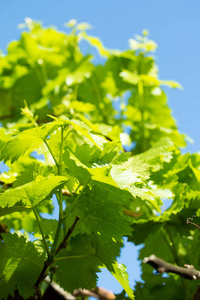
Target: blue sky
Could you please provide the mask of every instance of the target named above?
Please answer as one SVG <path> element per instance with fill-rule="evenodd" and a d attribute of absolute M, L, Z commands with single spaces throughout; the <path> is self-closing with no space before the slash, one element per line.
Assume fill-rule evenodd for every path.
<path fill-rule="evenodd" d="M 136 34 L 141 34 L 143 29 L 148 29 L 150 33 L 150 38 L 156 41 L 158 48 L 155 55 L 160 70 L 159 74 L 161 79 L 170 79 L 178 81 L 183 87 L 183 90 L 177 90 L 165 88 L 168 97 L 169 105 L 173 111 L 173 115 L 177 121 L 180 131 L 187 134 L 194 140 L 194 144 L 189 144 L 185 151 L 196 152 L 200 151 L 200 136 L 199 132 L 200 128 L 200 97 L 199 93 L 200 77 L 200 0 L 195 0 L 191 1 L 185 0 L 116 0 L 75 0 L 71 1 L 65 0 L 28 0 L 8 1 L 0 0 L 0 48 L 5 52 L 6 46 L 10 41 L 18 38 L 20 34 L 17 24 L 23 23 L 25 17 L 29 17 L 33 19 L 42 21 L 45 26 L 54 25 L 60 30 L 65 30 L 64 24 L 71 19 L 77 19 L 78 22 L 89 22 L 93 27 L 90 33 L 99 37 L 107 48 L 124 50 L 128 48 L 128 39 L 132 37 Z M 133 285 L 133 280 L 139 278 L 139 272 L 138 263 L 136 262 L 137 250 L 131 244 L 126 246 L 119 261 L 129 265 L 130 280 Z M 115 291 L 119 292 L 121 288 L 104 273 L 100 280 L 100 285 Z"/>
<path fill-rule="evenodd" d="M 199 94 L 198 90 L 200 74 L 200 60 L 199 56 L 200 44 L 200 37 L 199 33 L 200 23 L 200 0 L 195 0 L 191 1 L 185 0 L 142 0 L 138 1 L 132 0 L 75 0 L 71 1 L 65 0 L 20 0 L 16 1 L 8 0 L 0 0 L 0 49 L 4 49 L 10 41 L 19 37 L 20 32 L 17 28 L 18 24 L 23 22 L 25 17 L 29 17 L 37 20 L 41 20 L 45 26 L 54 25 L 60 30 L 65 30 L 64 23 L 73 18 L 80 22 L 85 21 L 93 25 L 93 29 L 90 34 L 100 37 L 106 47 L 124 50 L 128 48 L 128 39 L 134 36 L 134 34 L 140 34 L 144 28 L 150 30 L 150 38 L 156 41 L 158 45 L 158 49 L 156 53 L 156 59 L 159 67 L 161 79 L 172 79 L 180 82 L 184 88 L 184 91 L 165 89 L 169 99 L 169 104 L 177 121 L 180 131 L 187 134 L 195 140 L 194 144 L 188 146 L 187 151 L 196 152 L 200 150 L 200 138 L 199 134 L 200 122 L 199 113 L 200 109 Z"/>

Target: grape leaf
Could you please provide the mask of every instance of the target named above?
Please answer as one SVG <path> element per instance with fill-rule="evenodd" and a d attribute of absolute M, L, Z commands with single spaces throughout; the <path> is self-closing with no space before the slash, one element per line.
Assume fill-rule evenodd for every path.
<path fill-rule="evenodd" d="M 20 294 L 26 299 L 34 295 L 35 291 L 33 287 L 36 279 L 40 273 L 42 269 L 44 260 L 44 254 L 38 253 L 32 242 L 27 242 L 23 235 L 19 236 L 17 234 L 5 233 L 7 234 L 2 234 L 4 242 L 0 242 L 0 250 L 1 254 L 0 267 L 0 283 L 1 297 L 7 299 L 8 294 L 14 296 L 14 290 L 17 288 Z"/>
<path fill-rule="evenodd" d="M 65 80 L 67 85 L 69 86 L 74 85 L 78 83 L 79 84 L 85 80 L 85 79 L 90 77 L 91 75 L 92 69 L 93 71 L 94 66 L 90 61 L 92 57 L 92 56 L 89 55 L 82 58 L 82 59 L 72 71 L 70 69 L 67 75 Z"/>
<path fill-rule="evenodd" d="M 53 190 L 66 182 L 67 178 L 63 176 L 53 176 L 48 177 L 38 177 L 33 181 L 29 183 L 23 185 L 14 189 L 9 190 L 0 195 L 0 207 L 1 205 L 0 214 L 1 216 L 16 211 L 21 211 L 32 208 L 43 200 L 52 193 Z"/>
<path fill-rule="evenodd" d="M 129 187 L 135 183 L 141 183 L 148 179 L 149 179 L 149 165 L 144 163 L 139 159 L 136 158 L 138 157 L 132 157 L 127 160 L 128 161 L 122 162 L 112 166 L 110 173 L 111 176 L 115 181 L 121 189 Z M 117 163 L 116 160 L 115 163 Z"/>
<path fill-rule="evenodd" d="M 114 273 L 112 270 L 111 273 L 118 281 L 122 286 L 126 292 L 128 296 L 132 299 L 134 299 L 134 296 L 133 291 L 130 287 L 128 277 L 128 275 L 126 271 L 126 266 L 122 264 L 115 262 L 113 265 L 114 269 Z"/>
<path fill-rule="evenodd" d="M 92 36 L 87 35 L 84 31 L 81 36 L 99 51 L 100 55 L 107 57 L 109 57 L 109 52 L 103 45 L 99 38 Z"/>
<path fill-rule="evenodd" d="M 123 214 L 123 204 L 125 200 L 128 201 L 129 199 L 123 199 L 124 195 L 123 190 L 120 194 L 120 189 L 110 186 L 110 190 L 104 188 L 104 185 L 94 184 L 91 188 L 87 188 L 83 193 L 80 200 L 77 204 L 75 209 L 73 213 L 77 215 L 82 219 L 81 223 L 93 233 L 102 235 L 102 238 L 109 241 L 113 238 L 117 241 L 121 241 L 122 236 L 130 233 L 130 225 L 132 221 L 131 219 Z"/>
<path fill-rule="evenodd" d="M 96 272 L 100 272 L 99 266 L 101 261 L 96 257 L 94 248 L 92 246 L 91 242 L 91 238 L 85 234 L 86 235 L 78 235 L 74 237 L 70 240 L 70 246 L 66 250 L 62 250 L 56 257 L 56 263 L 55 263 L 58 267 L 59 272 L 56 273 L 56 280 L 66 291 L 72 292 L 76 289 L 81 288 L 85 288 L 90 289 L 96 287 L 97 279 Z"/>
<path fill-rule="evenodd" d="M 102 264 L 104 266 L 109 270 L 114 272 L 113 263 L 115 262 L 116 256 L 117 258 L 120 254 L 120 251 L 123 246 L 123 240 L 117 241 L 113 238 L 108 240 L 107 238 L 105 241 L 104 236 L 103 236 L 99 234 L 92 234 L 92 244 L 95 249 L 95 253 L 97 257 L 98 257 Z"/>
<path fill-rule="evenodd" d="M 15 137 L 14 137 L 6 143 L 1 152 L 0 159 L 5 161 L 4 162 L 11 160 L 11 164 L 12 163 L 18 159 L 28 151 L 31 152 L 35 150 L 41 146 L 46 138 L 55 130 L 59 127 L 60 127 L 62 123 L 58 121 L 56 121 L 44 125 L 40 127 L 30 128 L 32 129 L 25 130 L 21 133 Z"/>
<path fill-rule="evenodd" d="M 131 49 L 121 52 L 106 50 L 98 38 L 89 36 L 85 32 L 87 25 L 70 21 L 72 31 L 69 35 L 52 28 L 43 28 L 41 24 L 26 18 L 27 32 L 23 33 L 20 39 L 9 44 L 7 55 L 0 55 L 0 115 L 2 124 L 0 141 L 1 157 L 11 170 L 0 175 L 1 183 L 0 207 L 0 215 L 10 228 L 32 231 L 35 221 L 33 213 L 29 214 L 32 206 L 36 205 L 39 212 L 45 211 L 51 212 L 49 197 L 64 182 L 70 193 L 62 197 L 67 205 L 65 211 L 66 216 L 65 225 L 68 230 L 77 215 L 80 219 L 65 250 L 60 251 L 57 262 L 59 266 L 55 275 L 65 289 L 94 287 L 99 266 L 106 266 L 123 285 L 131 298 L 133 293 L 128 286 L 128 278 L 123 266 L 115 264 L 116 258 L 119 254 L 123 235 L 129 235 L 130 240 L 144 246 L 140 253 L 140 258 L 155 253 L 162 254 L 167 261 L 195 264 L 199 265 L 199 255 L 194 255 L 194 249 L 199 249 L 199 231 L 194 229 L 191 224 L 186 225 L 187 217 L 200 216 L 199 203 L 200 160 L 198 155 L 181 155 L 178 147 L 185 147 L 185 136 L 179 132 L 167 102 L 167 96 L 160 86 L 180 87 L 176 82 L 159 80 L 155 58 L 148 52 L 155 50 L 156 44 L 147 38 L 147 31 L 130 42 Z M 146 264 L 143 268 L 143 282 L 136 287 L 137 299 L 181 299 L 194 297 L 195 286 L 180 280 L 175 276 L 168 278 L 152 275 L 152 270 Z M 105 57 L 105 61 L 100 66 L 91 61 L 92 56 L 83 54 L 79 45 L 81 39 L 85 39 Z M 57 220 L 42 220 L 41 224 L 48 243 L 54 238 L 57 225 Z M 124 153 L 120 142 L 120 135 L 125 134 L 130 143 L 131 153 Z M 19 255 L 11 244 L 10 259 L 6 258 L 5 264 L 13 273 L 12 266 L 13 256 Z M 35 160 L 29 158 L 33 150 L 45 157 L 45 161 L 41 163 L 38 156 Z M 23 286 L 23 270 L 19 276 L 19 286 L 26 299 L 27 292 Z M 16 244 L 23 250 L 29 242 L 24 241 Z M 27 104 L 20 114 L 24 99 L 28 100 Z M 56 116 L 52 122 L 48 124 L 50 115 Z M 61 126 L 64 131 L 63 144 L 61 140 Z M 161 207 L 163 198 L 169 199 L 169 204 L 166 200 Z M 56 173 L 64 175 L 59 180 Z M 5 247 L 5 242 L 1 242 L 0 247 Z M 64 148 L 63 157 L 59 151 Z M 33 231 L 37 235 L 38 227 Z M 11 282 L 11 289 L 16 288 Z M 33 127 L 37 123 L 42 126 Z M 12 189 L 5 192 L 11 185 Z"/>
<path fill-rule="evenodd" d="M 53 239 L 55 236 L 57 226 L 58 222 L 56 219 L 46 219 L 44 218 L 40 221 L 40 225 L 42 229 L 44 235 L 48 240 L 53 241 Z M 40 230 L 37 223 L 36 225 L 35 223 L 34 229 L 35 237 L 41 236 L 41 234 Z"/>
<path fill-rule="evenodd" d="M 150 164 L 153 170 L 154 171 L 158 171 L 162 166 L 164 162 L 169 162 L 172 158 L 173 147 L 174 145 L 172 141 L 168 138 L 163 138 L 155 144 L 154 145 L 154 146 L 145 152 L 141 154 L 138 155 L 139 158 Z"/>

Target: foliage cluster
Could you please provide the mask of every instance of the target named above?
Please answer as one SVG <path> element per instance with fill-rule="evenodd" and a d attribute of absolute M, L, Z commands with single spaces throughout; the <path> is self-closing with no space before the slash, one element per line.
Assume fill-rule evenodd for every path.
<path fill-rule="evenodd" d="M 99 39 L 87 34 L 88 25 L 84 23 L 77 24 L 73 19 L 66 25 L 71 28 L 70 33 L 59 32 L 53 28 L 43 28 L 41 24 L 26 18 L 25 29 L 18 41 L 14 41 L 9 44 L 6 55 L 0 54 L 0 118 L 2 126 L 0 130 L 0 158 L 9 169 L 0 174 L 1 191 L 0 198 L 0 222 L 2 228 L 5 223 L 10 232 L 1 234 L 0 251 L 0 285 L 1 297 L 6 299 L 8 294 L 13 295 L 16 288 L 25 299 L 46 289 L 43 277 L 47 275 L 67 291 L 72 292 L 77 288 L 92 288 L 96 286 L 98 272 L 103 268 L 107 268 L 120 283 L 129 297 L 133 298 L 133 291 L 129 284 L 125 266 L 117 263 L 116 259 L 123 244 L 122 236 L 128 236 L 129 241 L 137 245 L 143 244 L 139 257 L 141 259 L 153 253 L 169 262 L 181 265 L 185 263 L 199 266 L 199 256 L 194 249 L 198 249 L 200 245 L 200 234 L 196 229 L 186 225 L 186 219 L 193 215 L 200 216 L 199 204 L 200 188 L 200 154 L 181 154 L 180 148 L 185 146 L 185 136 L 179 132 L 167 103 L 167 97 L 161 85 L 177 88 L 181 87 L 178 83 L 159 79 L 155 59 L 152 53 L 156 48 L 156 44 L 148 38 L 146 30 L 141 36 L 129 40 L 130 49 L 126 51 L 107 50 Z M 192 283 L 180 278 L 176 275 L 165 278 L 152 275 L 152 270 L 149 266 L 142 264 L 142 281 L 136 284 L 135 293 L 136 299 L 190 299 L 195 292 L 196 282 Z M 97 66 L 93 61 L 94 47 L 104 57 L 103 62 Z M 59 208 L 58 219 L 48 219 L 55 207 Z"/>

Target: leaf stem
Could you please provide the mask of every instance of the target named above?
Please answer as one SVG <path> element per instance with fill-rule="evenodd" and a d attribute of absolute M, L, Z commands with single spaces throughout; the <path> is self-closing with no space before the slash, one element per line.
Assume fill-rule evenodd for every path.
<path fill-rule="evenodd" d="M 48 258 L 44 263 L 44 265 L 40 274 L 34 285 L 34 287 L 36 290 L 36 292 L 40 292 L 39 286 L 40 284 L 44 279 L 47 275 L 47 271 L 49 267 L 50 266 L 55 262 L 54 258 L 60 250 L 66 247 L 67 241 L 74 230 L 76 225 L 80 218 L 76 217 L 75 221 L 69 229 L 66 235 L 62 241 L 59 245 L 57 249 L 56 248 L 57 242 L 59 241 L 57 240 L 56 244 L 54 239 L 54 243 L 52 248 L 52 252 L 51 252 L 49 257 Z M 58 226 L 57 228 L 57 232 L 62 228 Z M 56 238 L 58 239 L 59 235 L 56 234 L 55 240 Z M 59 224 L 61 224 L 62 226 L 62 221 L 61 223 L 59 219 Z"/>
<path fill-rule="evenodd" d="M 54 257 L 56 250 L 57 246 L 63 222 L 63 211 L 62 194 L 62 186 L 61 188 L 60 186 L 58 195 L 59 213 L 59 218 L 58 223 L 54 240 L 51 251 L 51 253 Z M 60 150 L 59 163 L 56 163 L 58 171 L 58 175 L 61 175 L 62 171 L 62 164 L 63 146 L 63 139 L 64 131 L 62 126 L 61 128 L 61 139 Z"/>
<path fill-rule="evenodd" d="M 165 230 L 168 236 L 169 240 L 168 244 L 169 244 L 170 247 L 174 257 L 175 261 L 177 265 L 180 265 L 180 262 L 177 252 L 175 245 L 170 232 L 168 227 L 166 226 L 165 225 Z"/>
<path fill-rule="evenodd" d="M 42 269 L 41 265 L 40 265 L 34 261 L 31 260 L 26 258 L 27 257 L 22 257 L 22 261 L 23 260 L 27 261 L 33 264 L 41 269 Z"/>
<path fill-rule="evenodd" d="M 59 167 L 58 163 L 50 147 L 45 139 L 43 140 L 52 157 L 57 167 L 58 169 Z"/>
<path fill-rule="evenodd" d="M 67 241 L 74 230 L 76 225 L 79 220 L 79 216 L 78 218 L 77 216 L 73 224 L 69 229 L 67 233 L 62 241 L 59 245 L 57 249 L 56 250 L 55 256 L 56 255 L 57 255 L 59 251 L 63 248 L 66 248 L 67 242 Z"/>
<path fill-rule="evenodd" d="M 63 136 L 64 132 L 63 131 L 63 127 L 61 127 L 61 138 L 60 151 L 59 162 L 57 166 L 58 170 L 58 175 L 61 175 L 62 173 L 62 164 L 63 148 Z M 59 219 L 62 219 L 63 217 L 63 211 L 62 194 L 62 187 L 59 188 L 59 195 L 58 193 L 59 200 L 58 198 L 59 206 Z"/>
<path fill-rule="evenodd" d="M 174 242 L 169 229 L 166 225 L 165 227 L 165 229 L 166 235 L 163 231 L 163 234 L 167 244 L 169 247 L 174 257 L 175 263 L 180 266 L 181 262 L 178 255 Z M 184 294 L 187 295 L 188 293 L 188 285 L 185 280 L 181 277 L 181 280 L 184 291 Z M 167 233 L 167 238 L 166 236 Z"/>
<path fill-rule="evenodd" d="M 58 167 L 58 175 L 61 175 L 62 160 L 63 152 L 63 144 L 64 134 L 64 130 L 62 126 L 61 129 L 61 140 L 60 149 L 60 153 Z"/>
<path fill-rule="evenodd" d="M 43 281 L 47 274 L 48 267 L 52 265 L 54 261 L 54 257 L 61 249 L 66 247 L 67 241 L 69 237 L 72 233 L 79 219 L 77 216 L 73 224 L 66 234 L 65 233 L 64 238 L 57 248 L 57 246 L 62 226 L 63 226 L 64 230 L 63 228 L 64 233 L 67 231 L 64 223 L 63 208 L 62 193 L 62 189 L 60 186 L 57 196 L 57 198 L 59 206 L 59 218 L 55 236 L 54 241 L 52 247 L 47 259 L 44 264 L 43 268 L 34 286 L 34 287 L 38 292 L 38 288 L 41 282 Z M 64 129 L 62 126 L 61 131 L 61 137 L 60 152 L 59 161 L 58 163 L 52 152 L 46 140 L 43 141 L 46 145 L 54 160 L 57 167 L 58 173 L 58 175 L 61 175 L 62 171 L 62 165 L 63 147 L 64 133 Z M 87 186 L 87 182 L 73 204 L 68 213 L 69 214 L 72 208 L 78 200 L 83 192 Z"/>
<path fill-rule="evenodd" d="M 106 114 L 104 113 L 106 113 L 106 109 L 105 104 L 102 100 L 103 100 L 101 93 L 101 91 L 98 84 L 95 74 L 94 72 L 92 77 L 91 75 L 92 85 L 94 86 L 94 90 L 93 92 L 95 95 L 98 102 L 98 106 L 97 107 L 100 113 L 100 114 L 103 118 L 104 123 L 106 124 L 108 123 Z"/>
<path fill-rule="evenodd" d="M 65 237 L 67 230 L 66 223 L 64 217 L 63 219 L 63 234 Z"/>
<path fill-rule="evenodd" d="M 51 255 L 54 256 L 56 251 L 57 246 L 60 234 L 60 233 L 62 226 L 63 220 L 59 218 L 58 224 L 57 227 L 55 236 L 51 251 Z"/>
<path fill-rule="evenodd" d="M 145 121 L 144 114 L 145 108 L 144 93 L 144 89 L 143 82 L 140 80 L 138 83 L 138 91 L 141 107 L 140 105 L 141 119 L 141 142 L 142 152 L 146 150 L 146 146 L 145 133 L 145 127 L 144 129 Z"/>
<path fill-rule="evenodd" d="M 72 256 L 60 257 L 55 259 L 55 262 L 62 260 L 74 259 L 81 258 L 98 257 L 94 254 L 92 255 L 76 255 Z"/>
<path fill-rule="evenodd" d="M 65 237 L 65 235 L 67 230 L 66 228 L 66 224 L 63 219 L 63 200 L 62 187 L 60 187 L 59 190 L 59 200 L 58 198 L 59 206 L 59 219 L 61 219 L 63 223 L 63 231 Z M 64 142 L 63 144 L 64 138 L 64 129 L 65 128 L 61 127 L 61 137 L 60 154 L 58 168 L 58 175 L 62 175 L 62 164 L 63 154 L 63 150 Z M 68 135 L 70 131 L 66 134 Z"/>
<path fill-rule="evenodd" d="M 43 268 L 40 274 L 33 287 L 37 290 L 35 291 L 38 292 L 39 290 L 38 288 L 40 284 L 44 279 L 46 276 L 46 272 L 49 266 L 45 260 L 45 262 Z"/>
<path fill-rule="evenodd" d="M 65 220 L 69 215 L 72 210 L 80 198 L 83 193 L 87 187 L 88 183 L 92 180 L 91 179 L 90 177 L 88 180 L 81 191 L 78 195 L 74 202 L 71 206 L 67 212 L 65 212 L 64 217 Z"/>
<path fill-rule="evenodd" d="M 48 256 L 49 258 L 50 253 L 46 242 L 42 228 L 40 222 L 37 211 L 36 210 L 33 206 L 32 209 L 35 216 L 39 229 L 42 236 L 43 242 Z"/>
<path fill-rule="evenodd" d="M 79 183 L 76 188 L 74 192 L 75 193 L 78 191 L 81 186 L 81 184 Z"/>

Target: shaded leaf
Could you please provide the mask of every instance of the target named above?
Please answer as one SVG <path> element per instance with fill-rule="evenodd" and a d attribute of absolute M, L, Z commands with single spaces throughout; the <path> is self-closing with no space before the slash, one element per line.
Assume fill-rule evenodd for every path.
<path fill-rule="evenodd" d="M 1 297 L 4 297 L 6 299 L 9 294 L 14 296 L 14 290 L 17 288 L 20 294 L 24 296 L 26 299 L 34 295 L 35 291 L 33 287 L 36 279 L 40 273 L 42 269 L 44 260 L 44 254 L 38 253 L 32 242 L 27 242 L 23 235 L 19 236 L 16 233 L 14 234 L 7 233 L 3 235 L 4 242 L 0 242 L 0 250 L 1 254 L 0 267 L 0 276 L 1 278 L 0 283 Z"/>

